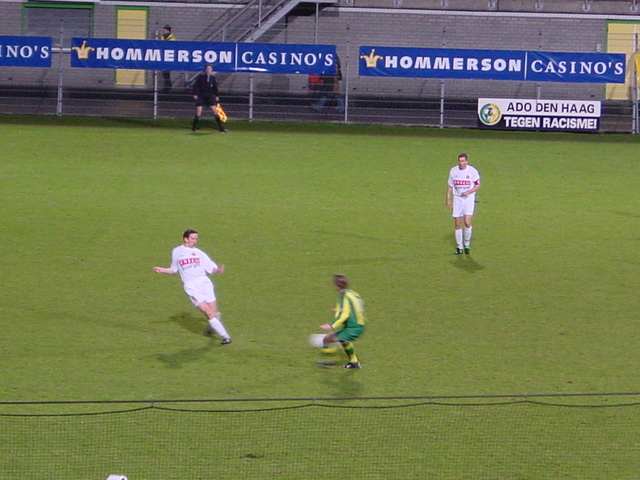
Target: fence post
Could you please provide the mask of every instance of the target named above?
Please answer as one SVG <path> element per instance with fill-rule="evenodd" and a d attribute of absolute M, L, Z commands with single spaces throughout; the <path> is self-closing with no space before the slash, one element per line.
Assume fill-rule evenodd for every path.
<path fill-rule="evenodd" d="M 58 51 L 58 72 L 57 95 L 56 116 L 61 117 L 63 114 L 63 67 L 64 55 L 63 51 L 64 33 L 64 21 L 61 19 L 60 26 L 59 48 Z"/>
<path fill-rule="evenodd" d="M 347 56 L 345 64 L 345 70 L 343 73 L 343 78 L 346 80 L 343 82 L 344 88 L 344 97 L 343 101 L 344 105 L 344 111 L 343 120 L 345 124 L 348 123 L 349 97 L 349 79 L 351 51 L 351 47 L 350 42 L 347 42 Z"/>
<path fill-rule="evenodd" d="M 254 100 L 254 74 L 252 73 L 250 74 L 249 83 L 249 120 L 251 121 L 253 120 Z"/>
<path fill-rule="evenodd" d="M 632 67 L 631 91 L 632 109 L 632 134 L 638 134 L 640 131 L 638 101 L 638 80 L 637 82 L 638 72 L 636 58 L 638 54 L 637 47 L 638 49 L 638 33 L 634 33 L 634 43 L 632 61 L 633 66 Z"/>
<path fill-rule="evenodd" d="M 154 121 L 158 119 L 158 70 L 153 70 L 153 83 L 152 81 L 153 87 L 153 119 Z M 155 40 L 161 40 L 161 35 L 159 30 L 155 30 L 154 37 Z"/>
<path fill-rule="evenodd" d="M 445 90 L 445 84 L 444 80 L 440 80 L 440 119 L 439 128 L 444 128 L 444 112 Z"/>
<path fill-rule="evenodd" d="M 153 120 L 157 120 L 158 118 L 158 71 L 154 69 L 153 76 Z"/>

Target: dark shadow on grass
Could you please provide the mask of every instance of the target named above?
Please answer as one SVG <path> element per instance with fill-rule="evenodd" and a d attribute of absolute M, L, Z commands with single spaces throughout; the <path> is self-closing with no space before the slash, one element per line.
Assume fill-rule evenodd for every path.
<path fill-rule="evenodd" d="M 485 267 L 476 261 L 472 256 L 468 255 L 457 255 L 450 263 L 455 267 L 461 270 L 472 274 L 476 272 L 484 269 Z"/>
<path fill-rule="evenodd" d="M 349 370 L 345 369 L 340 364 L 334 367 L 324 369 L 327 373 L 322 377 L 322 381 L 329 393 L 329 396 L 339 398 L 350 398 L 363 396 L 364 387 L 359 378 L 362 374 L 362 370 Z"/>
<path fill-rule="evenodd" d="M 476 139 L 502 141 L 559 142 L 592 143 L 640 143 L 640 138 L 629 134 L 594 134 L 538 132 L 510 132 L 452 128 L 442 129 L 434 127 L 416 126 L 395 126 L 371 124 L 313 123 L 258 121 L 237 120 L 230 122 L 232 131 L 267 132 L 292 134 L 339 135 L 355 135 L 401 137 L 417 137 L 427 140 L 431 138 Z M 0 124 L 82 127 L 108 127 L 183 130 L 188 127 L 189 119 L 170 119 L 156 120 L 137 118 L 125 118 L 59 117 L 27 115 L 0 115 Z"/>
<path fill-rule="evenodd" d="M 205 120 L 198 129 L 196 132 L 192 131 L 190 124 L 187 129 L 188 131 L 184 133 L 189 137 L 196 138 L 208 138 L 211 136 L 226 136 L 217 130 L 217 126 L 214 124 L 209 125 Z"/>
<path fill-rule="evenodd" d="M 613 214 L 624 217 L 628 218 L 632 218 L 636 219 L 640 218 L 640 214 L 630 212 L 618 211 L 612 211 Z"/>
<path fill-rule="evenodd" d="M 214 343 L 209 343 L 203 347 L 192 349 L 185 349 L 170 353 L 160 353 L 154 356 L 161 362 L 168 368 L 182 368 L 183 364 L 192 363 L 198 361 L 213 347 Z"/>
<path fill-rule="evenodd" d="M 322 382 L 330 393 L 329 396 L 340 398 L 361 396 L 363 392 L 363 384 L 358 380 L 363 371 L 359 370 L 348 370 L 343 367 L 347 359 L 343 351 L 339 348 L 336 352 L 329 354 L 324 354 L 320 353 L 317 359 L 317 366 L 322 370 L 326 371 L 326 375 L 322 376 Z"/>
<path fill-rule="evenodd" d="M 204 318 L 191 313 L 182 312 L 177 314 L 170 316 L 169 318 L 170 320 L 189 332 L 196 334 L 201 335 L 206 327 L 206 323 Z"/>

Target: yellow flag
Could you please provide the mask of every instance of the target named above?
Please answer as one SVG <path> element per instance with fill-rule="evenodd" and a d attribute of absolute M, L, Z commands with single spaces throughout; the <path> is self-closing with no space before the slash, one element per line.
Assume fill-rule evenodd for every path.
<path fill-rule="evenodd" d="M 217 115 L 221 122 L 226 123 L 228 119 L 226 112 L 223 109 L 220 103 L 218 103 L 215 108 L 215 111 L 216 117 Z"/>

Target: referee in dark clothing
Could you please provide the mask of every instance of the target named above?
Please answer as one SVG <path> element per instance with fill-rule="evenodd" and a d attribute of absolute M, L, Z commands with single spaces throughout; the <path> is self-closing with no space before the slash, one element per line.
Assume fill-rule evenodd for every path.
<path fill-rule="evenodd" d="M 195 101 L 196 111 L 192 124 L 192 130 L 195 132 L 199 127 L 199 122 L 203 112 L 203 107 L 208 107 L 214 115 L 218 130 L 224 133 L 226 131 L 219 116 L 216 113 L 215 109 L 219 101 L 218 92 L 218 87 L 213 68 L 211 65 L 207 65 L 204 71 L 197 75 L 193 83 L 192 93 Z"/>

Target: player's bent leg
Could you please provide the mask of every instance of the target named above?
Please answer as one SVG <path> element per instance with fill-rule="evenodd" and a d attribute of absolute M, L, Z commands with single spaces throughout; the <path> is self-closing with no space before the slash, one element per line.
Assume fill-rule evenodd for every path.
<path fill-rule="evenodd" d="M 207 302 L 202 302 L 195 305 L 198 309 L 205 317 L 207 321 L 207 327 L 205 328 L 204 335 L 207 336 L 211 336 L 214 332 L 210 325 L 209 321 L 213 314 L 212 310 L 210 306 Z"/>
<path fill-rule="evenodd" d="M 323 339 L 323 343 L 324 347 L 326 347 L 334 343 L 336 343 L 337 339 L 336 333 L 330 333 L 326 335 L 325 335 Z"/>
<path fill-rule="evenodd" d="M 322 346 L 320 352 L 325 355 L 334 355 L 337 351 L 336 343 L 337 341 L 335 333 L 329 333 L 324 336 L 322 340 Z"/>
<path fill-rule="evenodd" d="M 211 302 L 207 302 L 208 309 L 210 313 L 210 318 L 213 317 L 220 315 L 217 304 L 217 300 L 216 302 L 215 300 Z"/>
<path fill-rule="evenodd" d="M 356 354 L 353 342 L 358 339 L 364 330 L 364 327 L 360 326 L 347 328 L 338 333 L 336 336 L 348 358 L 348 362 L 344 367 L 349 369 L 361 367 L 360 363 Z"/>
<path fill-rule="evenodd" d="M 345 364 L 345 368 L 351 369 L 354 368 L 360 368 L 361 366 L 357 356 L 355 353 L 354 343 L 350 341 L 340 341 L 341 344 L 344 351 L 347 356 L 348 360 L 348 364 Z"/>
<path fill-rule="evenodd" d="M 320 349 L 320 352 L 322 356 L 317 362 L 317 366 L 326 368 L 335 366 L 337 362 L 336 354 L 338 353 L 338 348 L 336 344 L 337 341 L 336 334 L 333 332 L 327 334 L 322 337 L 322 345 Z"/>
<path fill-rule="evenodd" d="M 200 312 L 201 311 L 204 314 L 206 318 L 210 318 L 212 312 L 210 306 L 207 302 L 203 301 L 201 301 L 196 304 L 196 306 Z"/>
<path fill-rule="evenodd" d="M 209 326 L 208 328 L 209 332 L 215 332 L 222 340 L 221 344 L 226 345 L 231 343 L 231 338 L 228 332 L 223 324 L 221 320 L 221 315 L 218 309 L 216 301 L 204 303 L 202 307 L 203 311 L 207 313 Z"/>

